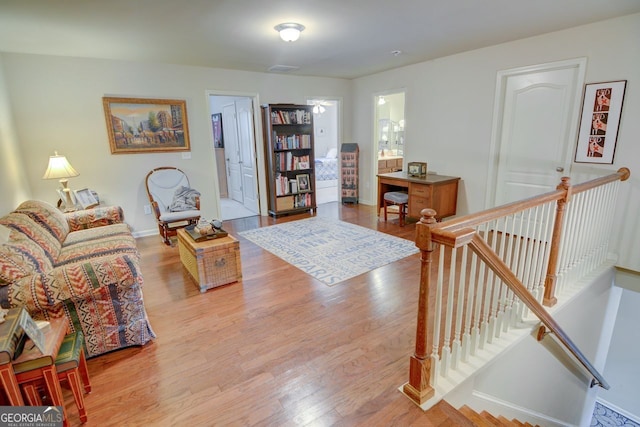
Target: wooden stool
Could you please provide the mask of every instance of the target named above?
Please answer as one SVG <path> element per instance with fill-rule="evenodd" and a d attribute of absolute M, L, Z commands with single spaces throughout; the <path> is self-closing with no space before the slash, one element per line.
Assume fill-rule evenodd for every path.
<path fill-rule="evenodd" d="M 404 227 L 406 213 L 406 209 L 408 204 L 408 194 L 405 192 L 388 192 L 384 194 L 383 198 L 384 204 L 384 217 L 385 223 L 387 220 L 387 209 L 388 205 L 397 205 L 399 208 L 399 225 Z"/>
<path fill-rule="evenodd" d="M 58 379 L 61 382 L 66 381 L 72 391 L 81 422 L 84 423 L 87 421 L 87 414 L 80 382 L 81 379 L 84 387 L 84 393 L 90 393 L 91 389 L 85 355 L 83 349 L 84 337 L 82 332 L 78 331 L 73 333 L 66 335 L 62 343 L 56 358 L 55 363 Z M 37 389 L 38 381 L 31 381 L 22 385 L 26 400 L 29 405 L 36 406 L 43 405 Z"/>

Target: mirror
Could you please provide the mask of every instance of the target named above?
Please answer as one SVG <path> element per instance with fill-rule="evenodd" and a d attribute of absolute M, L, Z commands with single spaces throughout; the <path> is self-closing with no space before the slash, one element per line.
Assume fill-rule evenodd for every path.
<path fill-rule="evenodd" d="M 405 96 L 404 92 L 399 92 L 375 96 L 375 130 L 378 158 L 378 173 L 383 173 L 401 171 L 402 167 L 405 147 L 404 128 L 404 106 Z"/>

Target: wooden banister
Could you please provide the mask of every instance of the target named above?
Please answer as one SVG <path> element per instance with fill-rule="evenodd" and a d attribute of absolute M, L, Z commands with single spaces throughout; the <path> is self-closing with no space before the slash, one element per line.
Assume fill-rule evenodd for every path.
<path fill-rule="evenodd" d="M 493 251 L 482 238 L 476 235 L 471 241 L 470 246 L 472 249 L 500 278 L 540 320 L 562 343 L 565 347 L 587 370 L 593 377 L 596 383 L 606 389 L 611 388 L 601 375 L 562 329 L 555 320 L 534 297 L 530 294 L 526 288 L 509 268 Z"/>
<path fill-rule="evenodd" d="M 574 185 L 572 190 L 573 194 L 577 194 L 606 184 L 612 182 L 619 180 L 624 181 L 628 180 L 630 176 L 630 170 L 625 167 L 621 168 L 615 173 L 605 176 L 588 181 L 584 183 Z"/>
<path fill-rule="evenodd" d="M 563 197 L 557 200 L 556 214 L 553 228 L 547 273 L 545 280 L 544 304 L 550 307 L 555 305 L 557 301 L 555 294 L 557 279 L 557 269 L 560 244 L 563 228 L 565 209 L 567 202 L 570 200 L 572 188 L 568 177 L 563 177 L 561 183 L 556 188 L 564 193 Z"/>
<path fill-rule="evenodd" d="M 451 231 L 463 228 L 473 227 L 500 218 L 520 212 L 542 204 L 555 201 L 563 197 L 565 193 L 561 190 L 555 190 L 547 193 L 485 210 L 480 212 L 446 220 L 446 221 L 438 223 L 436 228 L 438 233 L 442 230 L 447 230 Z M 426 215 L 423 210 L 421 215 Z"/>
<path fill-rule="evenodd" d="M 626 181 L 630 176 L 629 168 L 621 168 L 615 173 L 580 184 L 572 185 L 566 176 L 555 190 L 522 200 L 442 222 L 436 222 L 437 213 L 432 209 L 423 209 L 422 217 L 416 226 L 416 246 L 421 250 L 421 268 L 415 351 L 410 360 L 409 382 L 402 389 L 419 406 L 434 395 L 434 378 L 436 367 L 440 373 L 440 350 L 432 335 L 440 323 L 438 308 L 441 302 L 435 289 L 437 284 L 432 282 L 432 270 L 441 266 L 433 266 L 434 250 L 439 245 L 454 251 L 458 248 L 469 248 L 478 258 L 482 266 L 473 278 L 487 281 L 478 284 L 478 289 L 488 295 L 494 285 L 490 276 L 494 275 L 553 333 L 563 345 L 594 378 L 593 383 L 608 389 L 608 384 L 542 305 L 553 306 L 556 302 L 556 283 L 558 279 L 558 260 L 562 238 L 565 213 L 572 198 L 577 194 L 617 181 Z M 509 218 L 512 223 L 517 215 L 523 218 L 540 208 L 545 208 L 544 223 L 553 227 L 550 234 L 530 237 L 527 233 L 513 232 L 497 224 Z M 529 290 L 514 271 L 501 256 L 519 256 L 520 242 L 536 249 L 535 254 L 529 254 L 526 263 L 532 260 L 541 266 L 535 273 L 541 282 L 531 283 Z M 483 308 L 483 304 L 494 303 L 485 297 L 478 296 L 476 304 L 484 317 L 490 308 L 493 315 L 503 309 L 495 306 Z M 500 234 L 499 244 L 501 255 L 485 239 L 491 238 L 495 245 Z M 486 334 L 485 324 L 480 329 L 476 323 L 472 334 Z M 451 283 L 447 286 L 457 286 L 459 296 L 464 292 L 464 283 Z M 499 304 L 507 310 L 509 303 L 501 293 Z M 551 216 L 553 202 L 557 204 L 555 218 Z M 462 304 L 447 300 L 447 304 L 454 304 L 461 311 Z M 518 270 L 526 264 L 522 255 Z M 542 303 L 531 293 L 535 288 Z M 485 276 L 483 272 L 487 266 L 490 274 Z M 458 280 L 456 274 L 451 274 L 452 281 Z M 440 252 L 440 263 L 445 254 Z M 486 326 L 495 330 L 496 325 Z M 468 320 L 472 314 L 466 313 Z M 474 291 L 471 286 L 468 292 Z M 444 339 L 450 341 L 450 336 Z M 455 292 L 451 292 L 454 299 Z"/>
<path fill-rule="evenodd" d="M 431 277 L 432 258 L 434 247 L 431 237 L 431 229 L 436 226 L 435 211 L 431 209 L 425 209 L 420 222 L 421 226 L 416 227 L 416 246 L 421 250 L 421 266 L 418 314 L 416 330 L 416 342 L 414 355 L 410 357 L 410 364 L 409 381 L 403 387 L 403 392 L 415 402 L 421 403 L 432 397 L 436 391 L 429 384 L 431 372 L 431 362 L 428 352 L 433 344 L 433 336 L 428 333 L 430 308 L 433 304 L 433 296 L 431 292 L 434 288 L 430 285 Z"/>

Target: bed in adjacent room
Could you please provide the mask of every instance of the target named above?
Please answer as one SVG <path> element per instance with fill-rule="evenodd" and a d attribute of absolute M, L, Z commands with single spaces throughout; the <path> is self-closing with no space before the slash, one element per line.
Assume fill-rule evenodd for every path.
<path fill-rule="evenodd" d="M 338 168 L 337 149 L 333 148 L 327 152 L 326 157 L 321 157 L 315 158 L 316 195 L 316 203 L 320 204 L 339 200 L 338 199 Z"/>

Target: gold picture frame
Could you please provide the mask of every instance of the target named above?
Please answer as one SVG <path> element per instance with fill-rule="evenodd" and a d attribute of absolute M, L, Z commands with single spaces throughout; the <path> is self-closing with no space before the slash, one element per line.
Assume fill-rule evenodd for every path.
<path fill-rule="evenodd" d="M 160 99 L 103 97 L 103 104 L 111 153 L 118 154 L 150 153 L 157 152 L 179 152 L 190 151 L 190 145 L 186 105 L 185 100 Z"/>

